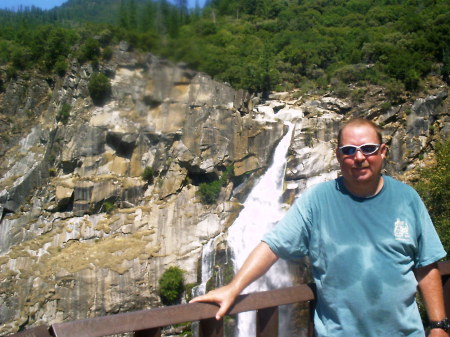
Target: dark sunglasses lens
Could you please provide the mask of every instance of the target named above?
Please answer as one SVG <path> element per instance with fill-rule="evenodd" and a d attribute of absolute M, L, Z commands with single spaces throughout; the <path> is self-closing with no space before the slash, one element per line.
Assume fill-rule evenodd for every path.
<path fill-rule="evenodd" d="M 377 151 L 378 147 L 377 145 L 365 145 L 361 147 L 361 151 L 365 154 L 371 154 Z"/>
<path fill-rule="evenodd" d="M 356 147 L 352 146 L 343 146 L 345 147 L 341 147 L 341 152 L 345 155 L 351 155 L 355 154 L 356 150 Z"/>

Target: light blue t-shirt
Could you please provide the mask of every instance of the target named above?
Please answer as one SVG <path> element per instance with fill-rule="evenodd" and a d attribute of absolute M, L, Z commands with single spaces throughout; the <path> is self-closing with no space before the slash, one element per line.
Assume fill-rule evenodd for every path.
<path fill-rule="evenodd" d="M 364 336 L 382 337 L 425 336 L 415 299 L 417 283 L 413 270 L 437 261 L 446 255 L 425 207 L 415 190 L 407 185 L 384 175 L 384 186 L 378 194 L 370 198 L 361 198 L 350 195 L 343 185 L 342 178 L 320 184 L 303 193 L 273 230 L 265 235 L 263 239 L 280 258 L 289 259 L 309 256 L 317 289 L 317 302 L 314 322 L 317 336 L 335 337 Z"/>

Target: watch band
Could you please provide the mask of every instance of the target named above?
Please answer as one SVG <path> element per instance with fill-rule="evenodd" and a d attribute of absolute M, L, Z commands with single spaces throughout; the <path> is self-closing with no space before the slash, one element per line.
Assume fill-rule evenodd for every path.
<path fill-rule="evenodd" d="M 449 331 L 450 329 L 450 322 L 448 318 L 444 318 L 443 320 L 439 321 L 430 321 L 430 328 L 433 329 L 437 328 L 442 329 L 446 331 Z"/>

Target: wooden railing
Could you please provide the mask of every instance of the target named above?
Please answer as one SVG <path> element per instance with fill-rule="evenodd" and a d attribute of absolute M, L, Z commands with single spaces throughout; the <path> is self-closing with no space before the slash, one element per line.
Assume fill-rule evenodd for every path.
<path fill-rule="evenodd" d="M 218 308 L 216 304 L 202 303 L 192 303 L 119 314 L 54 324 L 49 327 L 39 327 L 17 333 L 9 337 L 97 337 L 130 332 L 134 332 L 135 337 L 160 337 L 162 328 L 170 325 L 195 321 L 199 321 L 199 337 L 223 337 L 223 320 L 218 321 L 214 318 Z M 232 315 L 247 311 L 257 311 L 256 337 L 278 337 L 278 307 L 281 305 L 306 302 L 310 302 L 310 317 L 308 325 L 308 337 L 313 335 L 312 315 L 314 303 L 314 296 L 313 285 L 300 285 L 298 286 L 244 295 L 238 297 L 228 314 Z M 444 289 L 444 297 L 447 316 L 450 316 L 450 260 L 438 264 L 442 277 Z"/>

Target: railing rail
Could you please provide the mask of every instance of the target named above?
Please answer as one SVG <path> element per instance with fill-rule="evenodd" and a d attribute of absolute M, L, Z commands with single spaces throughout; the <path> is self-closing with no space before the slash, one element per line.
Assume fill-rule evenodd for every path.
<path fill-rule="evenodd" d="M 49 327 L 39 327 L 21 332 L 9 337 L 80 337 L 98 337 L 129 332 L 134 332 L 135 337 L 161 337 L 161 328 L 174 324 L 199 321 L 199 337 L 223 337 L 223 320 L 217 322 L 214 317 L 218 309 L 217 305 L 208 303 L 192 303 L 126 313 L 53 324 Z M 312 312 L 314 297 L 313 285 L 300 285 L 291 287 L 243 295 L 238 297 L 228 314 L 231 315 L 247 311 L 257 311 L 257 333 L 256 337 L 269 336 L 273 337 L 278 336 L 278 306 L 288 304 L 310 302 L 310 313 Z M 449 261 L 439 262 L 438 266 L 441 273 L 444 289 L 444 297 L 447 316 L 450 316 L 450 259 Z M 307 335 L 312 336 L 313 331 L 312 318 L 310 317 Z"/>

